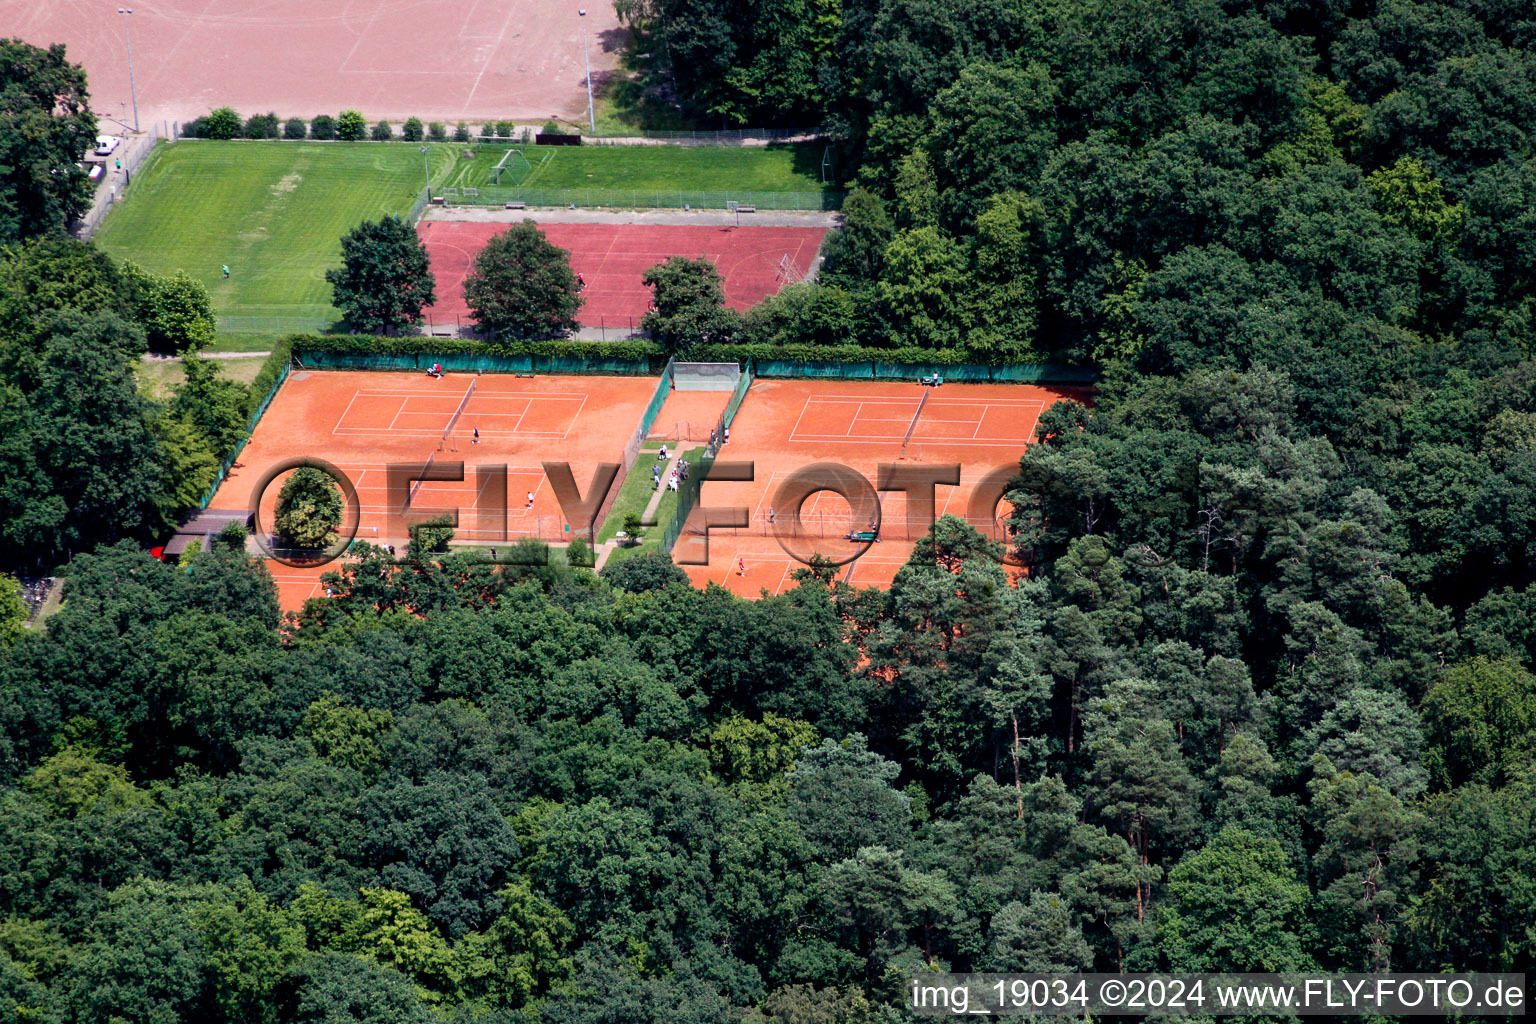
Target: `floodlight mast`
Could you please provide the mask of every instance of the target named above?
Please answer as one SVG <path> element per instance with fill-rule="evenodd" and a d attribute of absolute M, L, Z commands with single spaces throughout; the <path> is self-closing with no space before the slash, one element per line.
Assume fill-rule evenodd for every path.
<path fill-rule="evenodd" d="M 589 51 L 585 19 L 587 11 L 584 7 L 577 11 L 582 21 L 584 59 L 586 68 L 586 86 L 589 110 L 589 125 L 590 133 L 595 136 L 595 110 L 593 100 Z"/>
<path fill-rule="evenodd" d="M 136 133 L 140 131 L 139 116 L 136 95 L 136 87 L 131 42 L 130 16 L 134 13 L 131 8 L 119 8 L 118 13 L 124 17 L 125 35 L 127 49 L 128 65 L 130 76 L 130 87 L 134 113 L 134 129 Z"/>

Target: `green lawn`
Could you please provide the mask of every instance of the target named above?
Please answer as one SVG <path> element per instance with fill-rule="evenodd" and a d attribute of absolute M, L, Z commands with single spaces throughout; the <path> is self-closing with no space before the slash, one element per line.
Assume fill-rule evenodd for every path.
<path fill-rule="evenodd" d="M 138 361 L 135 365 L 135 372 L 145 392 L 156 399 L 167 400 L 174 397 L 175 389 L 185 381 L 181 360 Z M 216 360 L 221 376 L 248 385 L 255 380 L 266 360 L 262 355 L 247 358 Z"/>
<path fill-rule="evenodd" d="M 622 529 L 625 516 L 632 512 L 641 515 L 654 493 L 650 469 L 655 463 L 654 454 L 648 459 L 642 453 L 628 473 L 598 534 L 598 543 L 614 540 L 614 535 Z M 655 525 L 643 527 L 641 543 L 633 547 L 616 549 L 615 556 L 621 549 L 631 554 L 659 549 L 662 537 L 674 516 L 681 492 L 664 491 L 655 513 Z M 705 450 L 702 446 L 674 454 L 674 459 L 663 465 L 663 486 L 676 458 L 683 458 L 696 467 Z"/>
<path fill-rule="evenodd" d="M 104 250 L 161 274 L 182 270 L 206 284 L 225 328 L 239 330 L 237 318 L 309 318 L 330 322 L 337 318 L 323 272 L 339 262 L 339 237 L 357 223 L 391 213 L 408 214 L 424 182 L 423 156 L 416 145 L 367 143 L 186 142 L 164 144 L 133 182 L 122 204 L 109 216 L 95 239 Z M 448 145 L 437 145 L 427 155 L 439 175 L 453 157 Z M 273 329 L 312 326 L 297 319 L 291 324 L 272 324 Z M 230 279 L 223 279 L 221 266 L 231 267 Z"/>
<path fill-rule="evenodd" d="M 820 182 L 823 143 L 758 147 L 593 146 L 567 147 L 518 146 L 528 163 L 521 181 L 504 173 L 501 185 L 557 189 L 580 188 L 661 191 L 817 192 L 836 187 Z M 507 152 L 506 146 L 473 146 L 474 159 L 462 158 L 463 146 L 439 186 L 480 187 L 492 184 L 491 171 Z"/>

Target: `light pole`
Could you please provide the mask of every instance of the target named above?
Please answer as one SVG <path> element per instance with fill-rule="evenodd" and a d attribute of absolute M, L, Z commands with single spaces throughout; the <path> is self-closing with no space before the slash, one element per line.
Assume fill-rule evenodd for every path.
<path fill-rule="evenodd" d="M 429 147 L 424 145 L 419 148 L 423 155 L 424 167 L 424 171 L 427 191 L 430 199 L 431 182 L 428 158 Z"/>
<path fill-rule="evenodd" d="M 127 52 L 130 77 L 130 86 L 134 112 L 134 129 L 136 133 L 140 131 L 139 118 L 137 103 L 131 43 L 131 31 L 129 17 L 133 14 L 133 10 L 128 8 L 119 8 L 118 13 L 125 17 L 125 36 L 127 44 Z"/>
<path fill-rule="evenodd" d="M 589 127 L 591 134 L 595 136 L 595 111 L 593 101 L 589 52 L 588 47 L 587 33 L 584 20 L 587 13 L 586 9 L 579 9 L 579 15 L 582 20 L 583 43 L 584 59 L 586 67 L 586 88 L 588 97 L 589 115 Z"/>

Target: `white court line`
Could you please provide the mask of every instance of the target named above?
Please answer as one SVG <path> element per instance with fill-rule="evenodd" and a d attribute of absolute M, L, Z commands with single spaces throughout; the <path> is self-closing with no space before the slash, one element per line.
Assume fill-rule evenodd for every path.
<path fill-rule="evenodd" d="M 341 425 L 346 419 L 352 406 L 361 394 L 361 391 L 355 391 L 347 406 L 333 428 L 333 434 L 341 429 Z"/>
<path fill-rule="evenodd" d="M 1054 400 L 1050 402 L 1040 399 L 983 398 L 979 396 L 951 396 L 946 398 L 931 399 L 929 404 L 937 406 L 947 405 L 962 406 L 979 404 L 1016 405 L 1044 405 L 1054 404 Z M 808 395 L 806 401 L 853 402 L 873 401 L 874 397 L 866 395 Z M 900 396 L 877 396 L 891 402 L 919 403 L 921 398 L 907 398 Z"/>
<path fill-rule="evenodd" d="M 549 392 L 490 391 L 483 393 L 478 392 L 476 397 L 493 398 L 516 397 L 527 398 L 551 398 L 565 400 L 583 400 L 590 395 L 585 392 Z M 431 395 L 415 389 L 359 389 L 355 394 L 372 397 L 421 397 L 450 399 L 455 396 L 445 395 Z M 456 398 L 462 399 L 463 394 L 459 393 Z"/>
<path fill-rule="evenodd" d="M 408 403 L 408 398 L 401 401 L 394 416 L 392 418 L 390 425 L 383 430 L 392 432 L 395 428 L 394 425 L 400 415 L 404 413 L 405 408 Z"/>
<path fill-rule="evenodd" d="M 1025 439 L 1004 439 L 990 438 L 962 439 L 943 438 L 925 439 L 914 438 L 914 443 L 924 445 L 951 445 L 959 447 L 984 447 L 1019 448 L 1035 442 Z M 900 446 L 900 438 L 882 435 L 808 435 L 804 437 L 789 438 L 794 443 L 834 443 L 843 442 L 857 444 L 882 444 Z"/>
<path fill-rule="evenodd" d="M 340 436 L 391 437 L 441 437 L 443 432 L 442 428 L 437 429 L 391 428 L 343 428 L 332 432 Z M 527 439 L 539 439 L 562 440 L 568 438 L 571 428 L 567 427 L 563 432 L 530 430 L 519 432 L 496 431 L 481 429 L 482 442 L 488 438 L 496 438 L 508 440 Z"/>

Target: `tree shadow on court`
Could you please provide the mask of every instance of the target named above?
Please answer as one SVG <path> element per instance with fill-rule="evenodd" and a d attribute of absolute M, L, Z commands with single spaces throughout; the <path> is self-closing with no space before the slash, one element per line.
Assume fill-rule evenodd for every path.
<path fill-rule="evenodd" d="M 607 29 L 597 33 L 597 38 L 604 53 L 623 52 L 628 53 L 632 48 L 634 40 L 631 30 L 625 27 L 621 26 Z"/>

